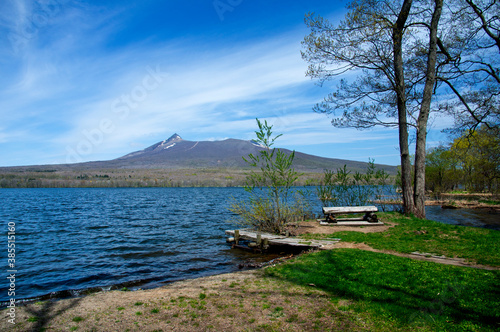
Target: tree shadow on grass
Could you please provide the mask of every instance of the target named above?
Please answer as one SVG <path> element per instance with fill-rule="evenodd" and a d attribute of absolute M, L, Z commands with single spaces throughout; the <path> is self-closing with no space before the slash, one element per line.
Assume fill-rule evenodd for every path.
<path fill-rule="evenodd" d="M 34 324 L 30 327 L 29 331 L 44 331 L 48 329 L 52 320 L 78 305 L 82 298 L 73 298 L 62 301 L 47 301 L 39 303 L 26 306 L 25 309 L 26 314 L 33 318 Z"/>
<path fill-rule="evenodd" d="M 416 261 L 406 258 L 354 249 L 338 249 L 331 251 L 325 251 L 303 256 L 293 262 L 269 270 L 267 274 L 303 285 L 312 284 L 336 297 L 345 297 L 355 300 L 375 316 L 388 317 L 395 320 L 402 326 L 426 324 L 432 326 L 437 324 L 445 328 L 452 328 L 454 324 L 472 324 L 493 329 L 499 328 L 500 316 L 494 308 L 500 306 L 498 284 L 500 271 L 485 271 L 464 267 L 457 267 L 428 262 Z"/>

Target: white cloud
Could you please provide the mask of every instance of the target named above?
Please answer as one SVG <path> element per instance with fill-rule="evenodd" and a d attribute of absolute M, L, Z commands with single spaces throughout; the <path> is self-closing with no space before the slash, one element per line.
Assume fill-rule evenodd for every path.
<path fill-rule="evenodd" d="M 156 49 L 147 61 L 135 58 L 135 52 L 131 52 L 128 70 L 117 75 L 115 81 L 124 82 L 118 87 L 112 86 L 98 94 L 103 98 L 90 103 L 86 102 L 74 107 L 69 120 L 73 125 L 63 137 L 63 141 L 69 141 L 76 145 L 82 138 L 82 132 L 96 129 L 102 119 L 112 119 L 115 128 L 103 144 L 114 150 L 119 144 L 152 134 L 167 134 L 174 131 L 181 133 L 202 133 L 201 137 L 193 137 L 193 139 L 205 139 L 216 134 L 227 132 L 232 133 L 253 131 L 255 124 L 255 109 L 249 110 L 247 104 L 259 99 L 264 109 L 259 111 L 263 114 L 273 113 L 264 105 L 273 103 L 275 94 L 283 94 L 283 90 L 308 81 L 303 74 L 304 66 L 295 46 L 291 47 L 278 37 L 229 54 L 226 49 L 215 52 L 202 62 L 192 59 L 183 59 L 183 54 L 190 52 L 182 47 L 176 54 L 170 55 L 176 65 L 168 64 L 154 53 L 162 54 L 161 50 Z M 155 82 L 147 68 L 167 72 L 168 76 L 162 77 L 161 82 Z M 117 112 L 117 107 L 112 106 L 116 100 L 130 101 L 117 104 L 124 110 Z M 144 81 L 156 86 L 149 90 L 144 89 Z M 234 108 L 228 114 L 224 109 L 229 105 Z M 112 65 L 112 59 L 110 59 L 101 66 Z M 171 47 L 167 45 L 163 47 L 167 52 Z M 273 48 L 273 52 L 265 52 L 269 48 Z M 294 94 L 293 89 L 286 94 Z M 145 94 L 137 93 L 145 90 Z M 252 120 L 247 119 L 252 114 Z"/>

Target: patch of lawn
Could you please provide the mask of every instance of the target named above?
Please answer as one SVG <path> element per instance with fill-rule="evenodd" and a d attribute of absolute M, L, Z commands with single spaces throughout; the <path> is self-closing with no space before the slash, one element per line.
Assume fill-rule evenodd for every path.
<path fill-rule="evenodd" d="M 380 213 L 378 218 L 383 221 L 394 222 L 398 224 L 384 232 L 374 233 L 366 233 L 344 231 L 328 235 L 328 237 L 339 238 L 346 242 L 363 242 L 377 249 L 384 250 L 393 250 L 398 252 L 407 253 L 416 251 L 441 255 L 449 257 L 458 257 L 475 261 L 480 264 L 495 266 L 500 266 L 500 231 L 481 228 L 450 225 L 424 219 L 406 217 L 398 213 Z M 304 235 L 304 238 L 326 238 L 324 235 Z"/>
<path fill-rule="evenodd" d="M 500 313 L 496 310 L 500 305 L 500 290 L 498 286 L 500 279 L 500 271 L 490 271 L 445 265 L 354 249 L 339 249 L 303 255 L 290 262 L 274 267 L 266 269 L 266 273 L 270 276 L 287 280 L 305 286 L 312 284 L 335 297 L 348 298 L 353 301 L 348 309 L 365 314 L 378 330 L 384 330 L 383 326 L 390 329 L 409 330 L 422 328 L 433 331 L 469 331 L 480 330 L 493 331 L 500 328 Z"/>

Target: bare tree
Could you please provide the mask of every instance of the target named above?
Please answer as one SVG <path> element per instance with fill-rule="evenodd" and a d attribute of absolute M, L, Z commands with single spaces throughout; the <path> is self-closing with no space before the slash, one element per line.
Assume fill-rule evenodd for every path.
<path fill-rule="evenodd" d="M 438 82 L 442 82 L 455 98 L 447 100 L 441 105 L 455 118 L 454 132 L 461 134 L 465 131 L 473 132 L 482 123 L 489 129 L 500 128 L 500 2 L 496 0 L 455 0 L 450 3 L 446 20 L 446 28 L 438 41 L 439 50 L 444 56 L 438 67 Z"/>

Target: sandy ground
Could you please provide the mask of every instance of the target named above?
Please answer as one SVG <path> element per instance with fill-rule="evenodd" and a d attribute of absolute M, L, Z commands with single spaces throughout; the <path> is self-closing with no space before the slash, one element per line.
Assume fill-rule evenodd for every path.
<path fill-rule="evenodd" d="M 7 310 L 1 313 L 0 331 L 192 331 L 288 331 L 335 330 L 368 331 L 369 327 L 353 312 L 346 312 L 349 300 L 341 300 L 337 303 L 332 303 L 328 294 L 310 287 L 302 287 L 283 281 L 262 277 L 262 270 L 252 270 L 177 282 L 160 288 L 130 292 L 119 291 L 101 292 L 81 298 L 42 302 L 16 308 L 16 325 L 8 323 Z"/>
<path fill-rule="evenodd" d="M 389 223 L 384 221 L 384 225 L 380 226 L 361 226 L 363 227 L 355 226 L 343 226 L 331 225 L 325 226 L 319 225 L 318 221 L 310 221 L 308 222 L 301 222 L 295 226 L 290 227 L 289 230 L 291 234 L 297 236 L 305 234 L 332 234 L 336 232 L 347 231 L 353 231 L 365 233 L 382 232 L 387 230 L 395 225 L 394 223 Z"/>

